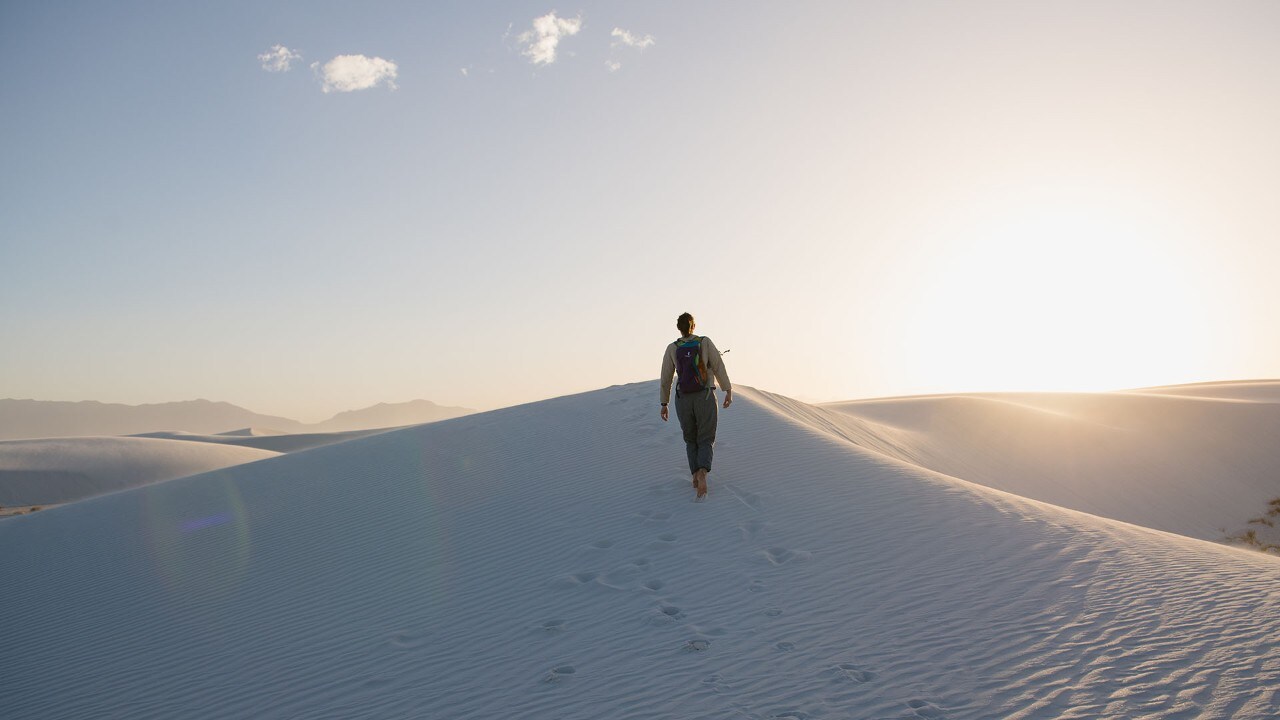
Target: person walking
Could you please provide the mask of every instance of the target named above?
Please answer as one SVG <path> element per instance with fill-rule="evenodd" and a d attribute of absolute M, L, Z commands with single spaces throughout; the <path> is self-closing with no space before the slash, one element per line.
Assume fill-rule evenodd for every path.
<path fill-rule="evenodd" d="M 669 417 L 668 407 L 673 383 L 673 375 L 678 375 L 676 386 L 676 412 L 686 445 L 687 459 L 698 501 L 708 495 L 707 476 L 711 469 L 718 418 L 718 409 L 715 393 L 717 381 L 725 393 L 723 408 L 729 408 L 732 402 L 732 387 L 719 351 L 709 338 L 692 335 L 696 326 L 693 316 L 687 312 L 680 315 L 676 324 L 682 336 L 665 348 L 660 375 L 660 416 L 665 423 Z"/>

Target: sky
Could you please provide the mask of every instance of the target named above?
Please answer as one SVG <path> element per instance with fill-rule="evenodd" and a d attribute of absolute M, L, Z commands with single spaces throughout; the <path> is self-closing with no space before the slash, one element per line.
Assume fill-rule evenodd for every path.
<path fill-rule="evenodd" d="M 139 403 L 208 398 L 309 422 L 370 404 L 420 398 L 482 410 L 655 377 L 678 315 L 687 310 L 723 351 L 733 381 L 814 402 L 943 392 L 1108 390 L 1185 382 L 1280 377 L 1280 202 L 1280 3 L 1272 2 L 648 2 L 0 2 L 0 397 Z"/>

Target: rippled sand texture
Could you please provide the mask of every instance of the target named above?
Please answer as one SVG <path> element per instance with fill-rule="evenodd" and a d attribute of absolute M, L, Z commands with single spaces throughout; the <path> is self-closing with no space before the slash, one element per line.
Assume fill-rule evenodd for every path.
<path fill-rule="evenodd" d="M 892 454 L 892 446 L 918 453 L 909 430 L 878 434 L 836 426 L 832 411 L 743 388 L 724 412 L 708 502 L 694 502 L 677 425 L 658 420 L 655 383 L 639 383 L 401 430 L 95 498 L 0 523 L 0 578 L 5 643 L 0 644 L 0 690 L 6 718 L 96 717 L 973 718 L 1270 718 L 1280 710 L 1280 559 L 1067 509 L 936 472 Z"/>

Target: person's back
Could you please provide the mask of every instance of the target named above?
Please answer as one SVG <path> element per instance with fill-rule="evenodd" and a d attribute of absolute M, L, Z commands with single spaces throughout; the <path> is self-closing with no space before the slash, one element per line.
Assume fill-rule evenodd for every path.
<path fill-rule="evenodd" d="M 673 376 L 679 376 L 676 385 L 676 411 L 686 445 L 686 454 L 697 498 L 701 499 L 708 494 L 707 476 L 711 469 L 714 442 L 718 423 L 718 409 L 715 393 L 717 381 L 725 393 L 723 407 L 728 408 L 732 402 L 732 387 L 718 349 L 709 338 L 693 335 L 695 324 L 692 314 L 684 313 L 677 319 L 677 327 L 681 334 L 680 338 L 668 345 L 664 353 L 660 378 L 661 418 L 667 422 Z"/>

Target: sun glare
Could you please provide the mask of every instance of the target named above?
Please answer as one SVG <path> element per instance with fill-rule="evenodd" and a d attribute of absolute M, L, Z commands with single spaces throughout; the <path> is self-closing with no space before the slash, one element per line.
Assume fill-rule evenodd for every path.
<path fill-rule="evenodd" d="M 945 385 L 996 390 L 1103 390 L 1178 374 L 1178 364 L 1192 360 L 1183 344 L 1188 325 L 1201 323 L 1190 260 L 1177 252 L 1175 243 L 1160 228 L 1101 203 L 1035 204 L 992 214 L 968 226 L 956 228 L 934 268 L 918 312 L 916 334 L 944 352 L 930 356 L 942 366 L 930 369 Z"/>

